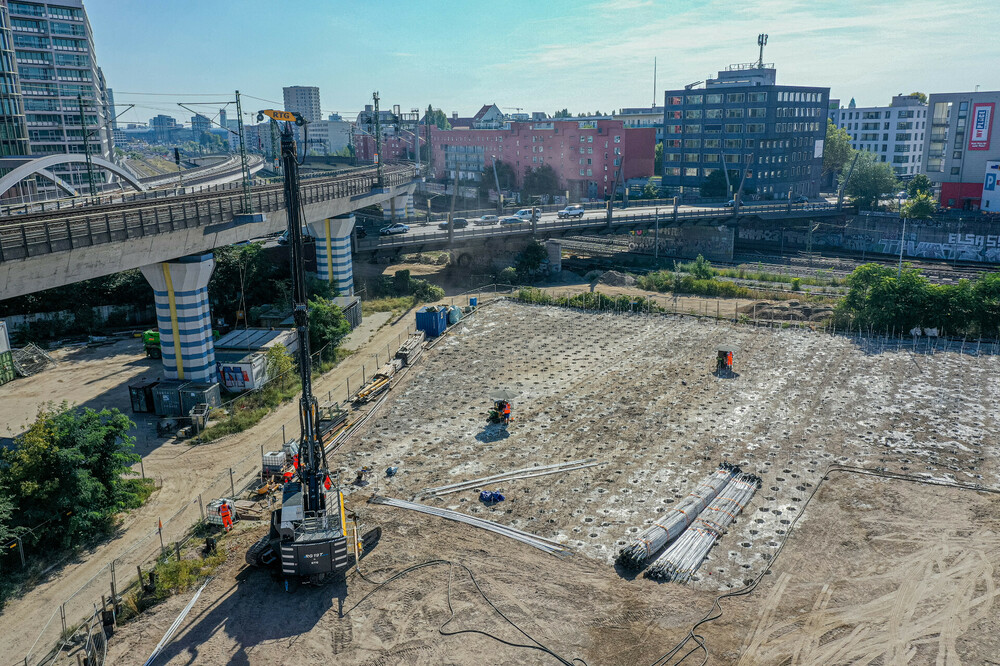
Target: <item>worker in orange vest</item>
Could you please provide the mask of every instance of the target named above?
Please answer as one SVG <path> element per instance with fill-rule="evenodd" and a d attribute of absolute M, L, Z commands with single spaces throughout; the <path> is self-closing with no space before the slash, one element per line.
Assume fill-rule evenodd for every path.
<path fill-rule="evenodd" d="M 232 517 L 232 513 L 228 503 L 224 501 L 220 506 L 219 511 L 225 531 L 228 532 L 232 529 L 233 525 Z"/>
<path fill-rule="evenodd" d="M 510 422 L 511 412 L 511 405 L 509 401 L 504 401 L 503 406 L 503 420 L 505 424 Z"/>

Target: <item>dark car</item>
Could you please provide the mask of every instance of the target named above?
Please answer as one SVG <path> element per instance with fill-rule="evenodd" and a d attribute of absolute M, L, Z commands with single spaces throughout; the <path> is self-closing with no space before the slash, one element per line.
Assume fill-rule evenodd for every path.
<path fill-rule="evenodd" d="M 465 218 L 453 218 L 453 229 L 459 229 L 464 228 L 468 226 L 468 220 Z M 443 230 L 448 230 L 448 221 L 444 220 L 439 223 L 439 228 Z"/>
<path fill-rule="evenodd" d="M 500 219 L 500 224 L 502 225 L 519 224 L 524 223 L 527 221 L 517 216 L 507 216 Z"/>
<path fill-rule="evenodd" d="M 809 203 L 810 199 L 806 196 L 799 196 L 795 201 L 796 204 L 802 204 Z"/>
<path fill-rule="evenodd" d="M 364 238 L 367 236 L 367 232 L 365 228 L 363 227 L 355 227 L 356 235 L 357 238 L 360 239 Z"/>

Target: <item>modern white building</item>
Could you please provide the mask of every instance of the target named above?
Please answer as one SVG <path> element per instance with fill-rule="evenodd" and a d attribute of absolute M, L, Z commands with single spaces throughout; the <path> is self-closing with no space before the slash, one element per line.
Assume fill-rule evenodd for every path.
<path fill-rule="evenodd" d="M 343 120 L 322 120 L 317 122 L 310 123 L 308 127 L 308 134 L 309 150 L 325 155 L 337 153 L 347 147 L 351 141 L 351 123 Z"/>
<path fill-rule="evenodd" d="M 44 2 L 7 2 L 13 44 L 20 84 L 31 155 L 46 155 L 64 153 L 84 153 L 84 132 L 91 154 L 111 159 L 113 155 L 112 100 L 97 62 L 92 32 L 82 0 L 48 0 Z M 87 170 L 77 165 L 55 166 L 52 171 L 78 188 L 83 188 L 87 180 Z M 84 120 L 81 124 L 81 105 Z M 44 182 L 43 187 L 52 187 Z"/>
<path fill-rule="evenodd" d="M 622 108 L 619 113 L 612 115 L 613 119 L 623 121 L 625 128 L 639 128 L 652 127 L 656 129 L 656 140 L 658 143 L 663 141 L 664 137 L 664 106 L 651 106 L 653 107 Z"/>
<path fill-rule="evenodd" d="M 284 111 L 296 111 L 309 123 L 321 121 L 320 100 L 319 87 L 307 86 L 290 86 L 283 88 Z"/>
<path fill-rule="evenodd" d="M 901 95 L 893 96 L 890 106 L 874 107 L 857 107 L 853 99 L 847 108 L 831 109 L 829 116 L 836 126 L 844 129 L 850 134 L 852 148 L 874 154 L 879 162 L 890 163 L 899 178 L 909 178 L 921 172 L 928 117 L 928 106 L 915 95 Z"/>

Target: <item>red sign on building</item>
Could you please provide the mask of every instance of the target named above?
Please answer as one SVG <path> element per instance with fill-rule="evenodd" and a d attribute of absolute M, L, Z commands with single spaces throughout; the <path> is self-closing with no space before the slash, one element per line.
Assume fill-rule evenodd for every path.
<path fill-rule="evenodd" d="M 971 129 L 969 138 L 968 149 L 980 151 L 990 149 L 990 138 L 992 126 L 992 118 L 995 108 L 995 103 L 973 103 Z"/>

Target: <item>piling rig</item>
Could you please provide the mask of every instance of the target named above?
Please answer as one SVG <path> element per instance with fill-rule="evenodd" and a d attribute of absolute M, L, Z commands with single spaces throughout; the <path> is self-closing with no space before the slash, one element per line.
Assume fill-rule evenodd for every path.
<path fill-rule="evenodd" d="M 302 228 L 300 214 L 298 160 L 292 125 L 305 126 L 299 113 L 269 110 L 257 113 L 260 122 L 265 115 L 284 124 L 281 136 L 281 154 L 290 251 L 295 326 L 298 336 L 298 367 L 302 389 L 299 405 L 300 435 L 298 464 L 293 479 L 283 484 L 281 505 L 271 511 L 270 532 L 248 550 L 246 560 L 249 565 L 270 567 L 280 570 L 281 577 L 318 583 L 342 574 L 379 540 L 381 530 L 376 528 L 360 538 L 356 516 L 349 525 L 341 487 L 331 481 L 322 435 L 318 402 L 313 395 L 309 333 L 308 297 L 304 270 Z"/>

